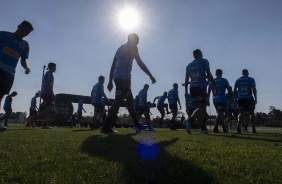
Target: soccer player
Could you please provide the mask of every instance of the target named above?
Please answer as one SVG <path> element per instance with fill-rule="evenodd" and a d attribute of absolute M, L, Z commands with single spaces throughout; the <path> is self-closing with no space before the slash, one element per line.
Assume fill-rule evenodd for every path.
<path fill-rule="evenodd" d="M 55 100 L 55 95 L 53 89 L 54 82 L 54 78 L 53 74 L 56 70 L 56 64 L 52 62 L 51 61 L 48 65 L 47 72 L 46 71 L 43 77 L 43 80 L 41 92 L 41 97 L 43 100 L 44 106 L 44 110 L 43 110 L 33 118 L 37 119 L 39 117 L 44 116 L 44 122 L 42 128 L 45 129 L 51 129 L 50 124 L 52 120 L 52 101 Z"/>
<path fill-rule="evenodd" d="M 37 109 L 38 111 L 37 104 L 37 100 L 36 100 L 40 95 L 38 92 L 34 94 L 36 95 L 31 99 L 31 103 L 29 111 L 29 116 L 28 120 L 29 122 L 29 126 L 33 127 L 34 129 L 35 121 L 34 123 L 34 118 L 31 117 L 34 117 L 37 113 Z"/>
<path fill-rule="evenodd" d="M 86 114 L 86 111 L 83 107 L 83 105 L 84 99 L 81 99 L 78 103 L 77 113 L 76 116 L 79 124 L 80 124 L 82 116 L 82 109 Z"/>
<path fill-rule="evenodd" d="M 233 96 L 231 88 L 229 84 L 228 80 L 222 77 L 223 72 L 221 69 L 217 69 L 215 75 L 216 73 L 216 79 L 215 77 L 214 81 L 219 91 L 217 92 L 215 92 L 214 86 L 210 83 L 208 87 L 208 99 L 209 99 L 211 91 L 212 91 L 213 95 L 213 101 L 217 114 L 215 126 L 213 132 L 215 133 L 219 133 L 218 125 L 221 124 L 224 132 L 227 133 L 228 131 L 228 130 L 224 124 L 224 114 L 226 111 L 226 89 L 228 92 L 232 99 L 233 97 Z"/>
<path fill-rule="evenodd" d="M 226 124 L 226 128 L 230 130 L 232 127 L 232 121 L 234 115 L 236 118 L 237 114 L 237 106 L 238 105 L 234 104 L 234 98 L 232 94 L 232 96 L 228 93 L 226 93 L 226 99 L 227 113 Z M 231 89 L 232 91 L 232 86 Z"/>
<path fill-rule="evenodd" d="M 17 92 L 15 91 L 13 92 L 9 95 L 6 97 L 5 102 L 3 108 L 5 112 L 5 113 L 1 119 L 0 120 L 1 122 L 4 118 L 5 119 L 5 123 L 4 126 L 8 126 L 7 122 L 9 118 L 12 113 L 12 97 L 15 97 L 17 94 Z"/>
<path fill-rule="evenodd" d="M 198 49 L 197 49 L 193 51 L 193 55 L 195 59 L 186 67 L 185 86 L 185 98 L 188 98 L 188 88 L 189 78 L 191 78 L 190 87 L 190 92 L 194 100 L 195 106 L 196 104 L 196 109 L 186 122 L 186 129 L 187 133 L 191 134 L 191 124 L 197 119 L 200 125 L 202 125 L 201 130 L 202 134 L 206 132 L 206 129 L 204 123 L 204 117 L 206 113 L 207 99 L 207 83 L 206 79 L 208 79 L 214 86 L 216 93 L 218 89 L 213 79 L 213 77 L 210 71 L 209 62 L 208 60 L 203 58 L 203 56 L 202 52 Z"/>
<path fill-rule="evenodd" d="M 140 90 L 138 95 L 139 97 L 138 105 L 138 109 L 137 113 L 138 117 L 141 117 L 142 114 L 144 114 L 146 122 L 146 123 L 148 126 L 148 130 L 150 131 L 154 131 L 154 127 L 153 129 L 150 118 L 150 107 L 148 103 L 147 102 L 147 92 L 149 88 L 149 85 L 147 84 L 145 84 L 142 90 Z"/>
<path fill-rule="evenodd" d="M 244 114 L 249 112 L 252 125 L 252 133 L 256 133 L 255 124 L 255 118 L 254 114 L 255 106 L 257 103 L 257 95 L 256 84 L 254 78 L 250 77 L 249 78 L 249 73 L 247 69 L 242 69 L 242 74 L 243 76 L 236 80 L 234 88 L 234 103 L 237 102 L 238 104 L 238 108 L 239 112 L 238 119 L 237 131 L 240 135 L 241 131 L 241 125 L 244 120 Z M 238 98 L 237 95 L 237 91 L 238 93 Z"/>
<path fill-rule="evenodd" d="M 25 74 L 29 74 L 30 70 L 27 64 L 27 60 L 29 53 L 29 45 L 27 41 L 23 40 L 24 37 L 28 35 L 32 30 L 33 32 L 33 26 L 27 21 L 23 21 L 18 27 L 17 29 L 14 33 L 2 31 L 0 31 L 0 106 L 1 104 L 2 98 L 3 98 L 5 94 L 9 94 L 14 81 L 14 79 L 16 68 L 19 58 L 21 58 L 21 64 L 22 66 L 25 70 Z"/>
<path fill-rule="evenodd" d="M 95 129 L 99 128 L 97 121 L 97 117 L 100 120 L 103 116 L 105 112 L 105 102 L 102 97 L 104 97 L 104 98 L 107 102 L 109 104 L 111 103 L 104 92 L 104 85 L 105 77 L 101 75 L 98 79 L 98 83 L 96 83 L 93 87 L 93 88 L 91 92 L 91 98 L 92 104 L 94 107 L 94 115 L 92 120 L 92 124 L 90 125 L 91 129 Z"/>
<path fill-rule="evenodd" d="M 172 115 L 172 118 L 169 124 L 169 129 L 174 130 L 176 130 L 175 120 L 177 115 L 178 110 L 177 101 L 179 105 L 179 110 L 181 110 L 181 104 L 179 99 L 178 90 L 178 84 L 176 83 L 173 84 L 173 89 L 171 89 L 168 93 L 168 97 L 169 107 L 171 111 Z"/>
<path fill-rule="evenodd" d="M 166 110 L 167 114 L 171 114 L 170 113 L 168 110 L 168 106 L 167 104 L 165 105 L 164 103 L 167 98 L 168 98 L 167 93 L 168 92 L 163 92 L 165 93 L 161 96 L 156 97 L 153 102 L 155 105 L 155 102 L 158 98 L 157 107 L 157 108 L 161 115 L 161 118 L 159 123 L 159 127 L 162 128 L 162 125 L 165 114 L 164 108 L 166 108 Z"/>
<path fill-rule="evenodd" d="M 123 99 L 126 99 L 128 110 L 132 118 L 134 124 L 134 128 L 137 133 L 148 127 L 142 126 L 138 121 L 137 115 L 134 109 L 132 92 L 131 91 L 131 73 L 133 61 L 135 59 L 138 65 L 150 78 L 153 83 L 157 82 L 141 59 L 139 55 L 137 46 L 139 42 L 139 38 L 137 34 L 133 33 L 128 36 L 128 42 L 118 48 L 113 61 L 110 73 L 109 81 L 108 85 L 108 89 L 110 92 L 113 88 L 113 80 L 114 80 L 116 87 L 115 100 L 110 108 L 108 113 L 108 117 L 101 130 L 101 132 L 106 133 L 115 133 L 116 131 L 111 128 L 111 124 L 116 116 L 123 101 Z"/>

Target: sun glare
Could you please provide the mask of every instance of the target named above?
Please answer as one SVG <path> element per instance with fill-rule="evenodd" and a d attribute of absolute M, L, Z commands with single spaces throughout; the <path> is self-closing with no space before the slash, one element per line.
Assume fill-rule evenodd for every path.
<path fill-rule="evenodd" d="M 119 22 L 122 28 L 128 30 L 129 30 L 133 29 L 137 27 L 139 23 L 139 17 L 135 10 L 131 9 L 127 9 L 123 10 L 120 14 L 119 18 Z"/>

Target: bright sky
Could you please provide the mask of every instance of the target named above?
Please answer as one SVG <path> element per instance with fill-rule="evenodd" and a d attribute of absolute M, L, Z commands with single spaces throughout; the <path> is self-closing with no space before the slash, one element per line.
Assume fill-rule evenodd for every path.
<path fill-rule="evenodd" d="M 36 91 L 40 89 L 43 65 L 47 65 L 51 61 L 57 63 L 57 70 L 55 74 L 54 90 L 56 94 L 61 93 L 84 95 L 90 95 L 93 85 L 97 83 L 99 74 L 107 77 L 104 86 L 106 94 L 109 98 L 114 98 L 114 90 L 110 94 L 106 88 L 113 57 L 118 47 L 127 41 L 127 35 L 132 32 L 136 32 L 140 36 L 139 53 L 143 61 L 156 79 L 157 83 L 152 85 L 148 76 L 134 63 L 132 74 L 132 89 L 134 96 L 142 89 L 144 84 L 149 83 L 148 100 L 152 101 L 157 96 L 162 95 L 164 91 L 169 91 L 175 82 L 179 84 L 179 94 L 182 106 L 185 112 L 184 87 L 180 86 L 184 81 L 186 65 L 193 60 L 192 51 L 198 48 L 202 50 L 204 57 L 209 60 L 212 74 L 219 68 L 223 70 L 223 77 L 228 79 L 231 87 L 241 75 L 242 69 L 247 68 L 251 77 L 255 78 L 258 92 L 258 103 L 256 107 L 256 112 L 269 112 L 269 105 L 281 109 L 282 76 L 280 71 L 282 67 L 282 0 L 212 0 L 141 0 L 137 1 L 131 0 L 70 0 L 66 1 L 50 0 L 46 1 L 32 0 L 1 0 L 0 7 L 0 30 L 14 32 L 21 21 L 28 20 L 33 24 L 35 30 L 24 39 L 30 43 L 30 53 L 28 62 L 32 72 L 28 75 L 24 75 L 24 71 L 19 62 L 12 91 L 17 90 L 19 95 L 13 99 L 13 111 L 28 111 L 31 99 Z M 133 8 L 139 16 L 139 23 L 134 29 L 122 29 L 119 20 L 120 12 L 129 7 Z M 84 105 L 88 115 L 93 111 L 93 107 L 89 105 Z M 216 114 L 213 105 L 207 111 Z M 154 116 L 159 115 L 158 111 L 153 110 Z"/>

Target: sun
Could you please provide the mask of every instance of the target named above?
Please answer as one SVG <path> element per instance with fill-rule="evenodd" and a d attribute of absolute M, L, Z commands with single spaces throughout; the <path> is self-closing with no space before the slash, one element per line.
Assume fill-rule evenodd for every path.
<path fill-rule="evenodd" d="M 139 23 L 139 16 L 137 12 L 133 9 L 127 8 L 120 12 L 119 19 L 119 23 L 122 28 L 126 30 L 131 30 L 137 27 Z"/>

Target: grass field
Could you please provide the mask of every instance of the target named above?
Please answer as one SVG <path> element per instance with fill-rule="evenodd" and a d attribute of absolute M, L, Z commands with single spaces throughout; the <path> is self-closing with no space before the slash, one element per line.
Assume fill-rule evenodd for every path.
<path fill-rule="evenodd" d="M 66 183 L 183 183 L 265 183 L 282 183 L 282 131 L 260 131 L 256 134 L 246 133 L 238 134 L 233 131 L 226 133 L 201 135 L 199 131 L 194 131 L 188 136 L 184 130 L 172 131 L 165 129 L 158 129 L 154 132 L 144 132 L 137 134 L 130 128 L 117 129 L 120 133 L 107 135 L 101 134 L 98 130 L 92 131 L 86 128 L 56 128 L 49 130 L 38 128 L 33 129 L 22 125 L 12 125 L 4 132 L 0 132 L 0 183 L 55 183 L 59 184 Z"/>

